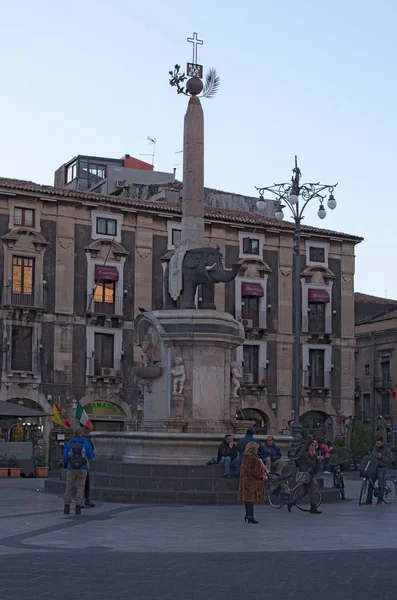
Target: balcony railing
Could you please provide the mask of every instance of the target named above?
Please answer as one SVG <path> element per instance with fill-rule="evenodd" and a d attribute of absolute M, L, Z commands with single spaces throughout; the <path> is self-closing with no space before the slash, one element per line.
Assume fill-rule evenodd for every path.
<path fill-rule="evenodd" d="M 47 304 L 47 294 L 46 289 L 35 290 L 31 294 L 21 293 L 16 293 L 13 291 L 11 286 L 3 287 L 2 306 L 8 306 L 26 308 L 45 309 Z"/>
<path fill-rule="evenodd" d="M 99 315 L 116 316 L 123 314 L 123 297 L 105 297 L 103 301 L 96 301 L 94 295 L 90 294 L 88 298 L 87 305 L 87 313 Z"/>
<path fill-rule="evenodd" d="M 25 353 L 21 353 L 12 351 L 6 352 L 6 363 L 5 367 L 7 372 L 16 372 L 39 373 L 41 369 L 40 368 L 40 358 L 39 353 L 35 352 Z"/>
<path fill-rule="evenodd" d="M 105 379 L 114 379 L 122 377 L 122 360 L 113 360 L 112 366 L 105 366 L 110 364 L 108 361 L 102 361 L 96 357 L 87 358 L 87 374 L 89 377 L 93 377 Z"/>
<path fill-rule="evenodd" d="M 310 370 L 303 370 L 302 384 L 304 388 L 315 389 L 327 389 L 327 390 L 331 388 L 331 372 L 325 370 L 323 376 L 317 376 L 312 376 Z"/>
<path fill-rule="evenodd" d="M 332 334 L 332 317 L 319 318 L 314 316 L 304 316 L 302 320 L 302 330 L 304 333 L 319 334 Z"/>
<path fill-rule="evenodd" d="M 391 377 L 387 375 L 387 376 L 373 378 L 372 386 L 375 390 L 388 392 L 392 390 L 393 385 Z"/>

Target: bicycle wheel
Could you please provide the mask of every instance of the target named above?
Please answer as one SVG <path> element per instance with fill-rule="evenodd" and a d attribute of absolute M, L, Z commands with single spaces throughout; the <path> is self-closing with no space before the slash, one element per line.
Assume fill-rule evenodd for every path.
<path fill-rule="evenodd" d="M 302 511 L 307 512 L 311 511 L 311 504 L 309 498 L 307 486 L 303 484 L 299 484 L 295 489 L 294 494 L 294 503 L 297 508 Z M 317 509 L 321 504 L 322 498 L 321 493 L 318 487 L 314 485 L 314 500 Z"/>
<path fill-rule="evenodd" d="M 341 472 L 338 477 L 339 477 L 339 482 L 338 486 L 342 500 L 345 500 L 346 496 L 345 491 L 345 487 L 343 475 Z"/>
<path fill-rule="evenodd" d="M 283 507 L 285 503 L 285 499 L 281 498 L 280 493 L 282 490 L 282 485 L 278 482 L 273 482 L 269 487 L 268 491 L 268 495 L 269 503 L 273 508 L 279 509 Z"/>
<path fill-rule="evenodd" d="M 396 498 L 397 493 L 396 489 L 396 485 L 394 481 L 390 478 L 386 478 L 385 483 L 385 490 L 384 497 L 383 499 L 386 504 L 391 504 Z"/>
<path fill-rule="evenodd" d="M 367 493 L 367 489 L 368 483 L 367 479 L 364 479 L 361 487 L 359 499 L 359 506 L 361 506 L 364 501 Z"/>

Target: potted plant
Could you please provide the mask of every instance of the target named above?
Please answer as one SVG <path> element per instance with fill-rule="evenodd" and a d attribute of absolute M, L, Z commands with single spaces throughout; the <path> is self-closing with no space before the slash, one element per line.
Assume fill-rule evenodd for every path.
<path fill-rule="evenodd" d="M 8 458 L 9 476 L 12 477 L 20 477 L 21 471 L 20 465 L 17 459 L 14 455 L 10 455 Z"/>
<path fill-rule="evenodd" d="M 45 456 L 44 449 L 40 446 L 36 446 L 34 450 L 34 457 L 35 473 L 36 477 L 48 477 L 48 466 L 46 466 Z"/>
<path fill-rule="evenodd" d="M 0 455 L 0 478 L 8 477 L 8 459 L 6 455 L 4 454 L 5 455 Z"/>

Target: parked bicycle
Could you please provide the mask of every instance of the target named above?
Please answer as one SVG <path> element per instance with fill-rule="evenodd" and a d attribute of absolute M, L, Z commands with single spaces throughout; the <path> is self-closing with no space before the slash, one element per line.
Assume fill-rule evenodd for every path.
<path fill-rule="evenodd" d="M 269 486 L 268 491 L 269 504 L 274 508 L 279 509 L 287 504 L 289 511 L 294 504 L 300 511 L 309 512 L 311 509 L 311 505 L 306 484 L 298 484 L 291 489 L 288 481 L 292 474 L 286 475 L 274 476 L 270 475 L 268 476 L 272 480 Z M 320 489 L 315 485 L 314 490 L 316 509 L 321 505 L 322 499 Z"/>
<path fill-rule="evenodd" d="M 346 496 L 345 491 L 345 486 L 343 473 L 341 471 L 340 465 L 335 465 L 333 469 L 333 486 L 339 490 L 341 497 L 342 500 L 345 500 Z"/>
<path fill-rule="evenodd" d="M 396 483 L 390 476 L 385 479 L 385 486 L 383 500 L 385 504 L 389 504 L 393 503 L 397 496 Z M 372 487 L 375 498 L 379 497 L 380 492 L 380 488 L 374 483 L 372 479 L 364 478 L 363 481 L 360 492 L 359 501 L 359 506 L 361 506 L 365 500 L 367 496 L 368 484 Z"/>

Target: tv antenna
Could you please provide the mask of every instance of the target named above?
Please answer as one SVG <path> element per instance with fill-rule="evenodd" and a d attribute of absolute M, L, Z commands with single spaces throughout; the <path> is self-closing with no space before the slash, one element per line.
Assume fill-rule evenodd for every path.
<path fill-rule="evenodd" d="M 152 145 L 153 147 L 153 152 L 149 154 L 140 154 L 140 156 L 151 156 L 152 158 L 152 166 L 154 166 L 154 161 L 156 144 L 157 142 L 156 138 L 153 138 L 149 136 L 147 136 L 147 140 L 149 141 L 149 145 Z"/>

